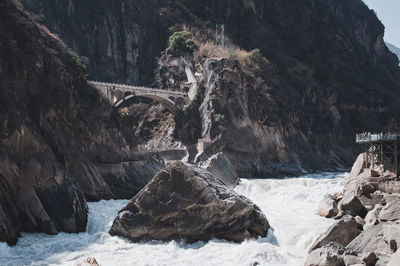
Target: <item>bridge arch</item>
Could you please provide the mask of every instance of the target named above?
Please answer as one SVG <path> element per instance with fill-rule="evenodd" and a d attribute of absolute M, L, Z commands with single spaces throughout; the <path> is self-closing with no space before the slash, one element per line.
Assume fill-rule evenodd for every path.
<path fill-rule="evenodd" d="M 142 97 L 151 99 L 156 101 L 162 104 L 174 115 L 176 115 L 178 111 L 182 109 L 188 99 L 188 93 L 184 92 L 174 91 L 159 89 L 137 86 L 121 84 L 110 83 L 95 81 L 87 81 L 89 85 L 90 85 L 97 89 L 114 107 L 118 107 L 136 97 Z"/>
<path fill-rule="evenodd" d="M 177 105 L 176 107 L 175 102 L 170 99 L 154 95 L 146 94 L 142 94 L 136 95 L 132 93 L 133 94 L 130 94 L 123 99 L 118 100 L 114 105 L 115 107 L 119 107 L 125 103 L 127 103 L 136 97 L 142 97 L 154 100 L 160 103 L 170 111 L 174 116 L 177 114 L 178 110 Z"/>

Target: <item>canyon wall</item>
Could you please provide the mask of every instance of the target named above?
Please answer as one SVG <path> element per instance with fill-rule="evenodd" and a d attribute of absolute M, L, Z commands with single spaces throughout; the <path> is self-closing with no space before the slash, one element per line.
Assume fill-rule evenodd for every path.
<path fill-rule="evenodd" d="M 400 75 L 397 58 L 389 52 L 383 41 L 384 28 L 374 13 L 361 0 L 341 1 L 306 0 L 266 1 L 243 0 L 203 1 L 194 2 L 189 0 L 171 1 L 84 1 L 64 0 L 56 1 L 44 0 L 36 1 L 24 0 L 25 8 L 33 12 L 39 20 L 60 36 L 66 43 L 88 61 L 89 78 L 138 84 L 151 84 L 168 89 L 181 89 L 188 80 L 184 68 L 189 67 L 193 73 L 199 72 L 196 78 L 203 94 L 197 107 L 191 108 L 192 112 L 186 114 L 186 121 L 192 120 L 177 138 L 188 146 L 195 145 L 201 139 L 218 144 L 211 148 L 212 152 L 225 151 L 242 176 L 256 176 L 260 177 L 298 174 L 307 171 L 334 170 L 349 167 L 359 150 L 354 141 L 355 132 L 395 130 L 398 126 Z M 178 57 L 175 61 L 162 56 L 162 52 L 167 46 L 167 39 L 172 32 L 186 28 L 194 34 L 194 38 L 200 45 L 213 39 L 215 23 L 225 23 L 227 45 L 249 51 L 258 48 L 271 65 L 260 73 L 248 72 L 241 62 L 233 63 L 221 60 L 215 62 L 189 57 L 189 65 Z M 212 114 L 225 115 L 224 130 L 214 130 L 211 136 L 208 131 L 212 128 Z M 225 90 L 206 111 L 209 100 L 207 94 L 213 86 Z M 168 82 L 161 83 L 163 76 L 173 78 Z"/>

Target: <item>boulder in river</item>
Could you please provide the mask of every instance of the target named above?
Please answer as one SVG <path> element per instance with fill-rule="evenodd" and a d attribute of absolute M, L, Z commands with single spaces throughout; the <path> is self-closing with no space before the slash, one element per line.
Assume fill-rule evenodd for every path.
<path fill-rule="evenodd" d="M 135 241 L 158 240 L 175 240 L 182 239 L 189 242 L 200 240 L 208 240 L 212 238 L 219 238 L 234 241 L 242 241 L 247 238 L 259 236 L 266 236 L 270 226 L 265 216 L 257 206 L 245 197 L 238 194 L 212 175 L 209 171 L 179 162 L 175 162 L 156 174 L 153 178 L 119 213 L 115 219 L 110 230 L 110 235 L 119 235 Z"/>
<path fill-rule="evenodd" d="M 338 213 L 338 209 L 337 205 L 336 198 L 329 194 L 326 194 L 319 204 L 317 212 L 320 216 L 328 218 L 335 217 Z"/>

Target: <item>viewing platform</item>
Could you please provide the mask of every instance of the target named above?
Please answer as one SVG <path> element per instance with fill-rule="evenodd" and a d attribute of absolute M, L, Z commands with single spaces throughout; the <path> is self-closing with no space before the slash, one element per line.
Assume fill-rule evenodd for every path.
<path fill-rule="evenodd" d="M 357 134 L 356 137 L 356 143 L 363 143 L 382 142 L 390 142 L 397 141 L 399 138 L 398 134 L 387 133 L 385 134 L 368 134 L 364 133 L 362 134 Z"/>
<path fill-rule="evenodd" d="M 366 167 L 372 169 L 376 166 L 382 165 L 385 170 L 389 170 L 396 174 L 397 179 L 400 173 L 399 154 L 399 149 L 400 135 L 396 133 L 384 133 L 376 134 L 366 133 L 356 134 L 356 143 L 357 143 L 363 146 L 365 159 L 366 163 Z"/>

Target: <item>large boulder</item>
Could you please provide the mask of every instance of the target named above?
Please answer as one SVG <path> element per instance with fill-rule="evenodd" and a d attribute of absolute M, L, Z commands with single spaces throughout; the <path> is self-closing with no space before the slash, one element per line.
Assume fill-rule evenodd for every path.
<path fill-rule="evenodd" d="M 368 211 L 359 198 L 355 195 L 351 193 L 345 193 L 343 199 L 340 201 L 339 206 L 339 210 L 346 214 L 350 214 L 352 216 L 359 216 L 363 218 L 365 217 L 368 212 Z"/>
<path fill-rule="evenodd" d="M 360 153 L 352 167 L 350 174 L 351 177 L 354 177 L 360 175 L 366 167 L 365 155 L 367 155 L 364 153 Z"/>
<path fill-rule="evenodd" d="M 400 198 L 397 199 L 391 202 L 383 208 L 379 214 L 379 219 L 383 221 L 392 221 L 399 220 L 400 218 Z"/>
<path fill-rule="evenodd" d="M 328 194 L 326 194 L 319 204 L 317 212 L 320 216 L 328 218 L 335 217 L 338 213 L 338 208 L 336 200 L 332 195 Z"/>
<path fill-rule="evenodd" d="M 242 241 L 247 238 L 259 236 L 266 236 L 270 226 L 264 215 L 256 205 L 246 198 L 238 194 L 212 175 L 209 171 L 179 162 L 175 162 L 156 174 L 153 178 L 119 213 L 115 219 L 110 230 L 110 235 L 119 235 L 135 241 L 159 239 L 157 240 L 174 240 L 181 239 L 191 242 L 199 240 L 208 240 L 212 238 L 218 238 L 236 241 Z"/>
<path fill-rule="evenodd" d="M 360 253 L 374 252 L 378 255 L 385 254 L 392 254 L 393 252 L 390 247 L 389 243 L 387 243 L 385 239 L 383 227 L 384 223 L 379 223 L 378 225 L 368 228 L 357 236 L 354 240 L 349 243 L 346 247 L 347 248 L 354 251 L 359 254 Z"/>
<path fill-rule="evenodd" d="M 346 215 L 340 220 L 336 223 L 329 227 L 325 233 L 321 234 L 311 247 L 311 250 L 314 250 L 320 248 L 325 245 L 329 244 L 330 242 L 334 242 L 343 246 L 345 246 L 351 242 L 355 237 L 361 233 L 361 227 L 353 217 Z"/>

